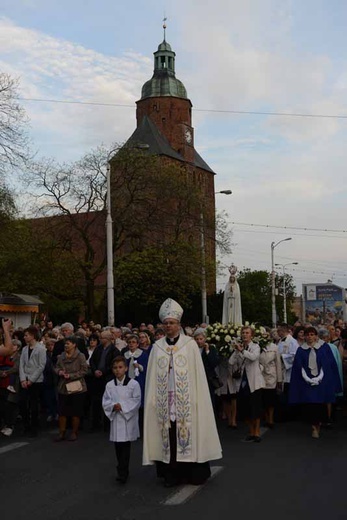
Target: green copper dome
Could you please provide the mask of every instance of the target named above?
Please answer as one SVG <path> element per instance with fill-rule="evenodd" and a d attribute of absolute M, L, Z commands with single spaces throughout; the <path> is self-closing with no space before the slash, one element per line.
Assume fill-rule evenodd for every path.
<path fill-rule="evenodd" d="M 175 77 L 175 54 L 172 50 L 170 45 L 165 40 L 158 46 L 158 50 L 154 54 L 154 72 L 152 78 L 144 84 L 142 88 L 141 99 L 144 99 L 150 97 L 160 97 L 165 96 L 172 97 L 187 98 L 187 92 L 182 82 Z"/>
<path fill-rule="evenodd" d="M 172 50 L 170 44 L 169 44 L 164 40 L 160 45 L 159 43 L 158 50 L 159 51 L 168 51 L 172 52 Z"/>

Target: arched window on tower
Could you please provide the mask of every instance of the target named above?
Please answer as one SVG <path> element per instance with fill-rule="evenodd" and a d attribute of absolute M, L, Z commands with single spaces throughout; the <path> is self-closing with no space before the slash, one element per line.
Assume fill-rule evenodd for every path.
<path fill-rule="evenodd" d="M 166 68 L 166 58 L 165 56 L 161 56 L 161 68 Z"/>

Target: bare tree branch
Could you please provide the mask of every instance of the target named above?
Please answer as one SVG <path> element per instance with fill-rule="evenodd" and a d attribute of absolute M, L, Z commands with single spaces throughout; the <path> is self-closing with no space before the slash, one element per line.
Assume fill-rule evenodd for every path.
<path fill-rule="evenodd" d="M 21 166 L 28 158 L 28 146 L 29 142 L 27 132 L 28 119 L 24 110 L 17 101 L 18 80 L 14 79 L 6 73 L 0 72 L 0 175 L 4 175 L 10 168 L 15 168 Z"/>

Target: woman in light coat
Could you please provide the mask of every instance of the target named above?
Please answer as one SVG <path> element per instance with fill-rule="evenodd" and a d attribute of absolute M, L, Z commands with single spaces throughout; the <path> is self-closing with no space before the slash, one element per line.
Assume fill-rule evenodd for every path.
<path fill-rule="evenodd" d="M 282 383 L 283 379 L 282 374 L 281 356 L 278 350 L 278 346 L 274 343 L 269 343 L 262 351 L 259 359 L 262 370 L 262 374 L 265 381 L 265 386 L 263 390 L 263 404 L 265 412 L 265 420 L 266 426 L 272 429 L 274 426 L 274 413 L 277 397 L 277 392 L 282 391 Z"/>
<path fill-rule="evenodd" d="M 238 408 L 245 419 L 249 427 L 249 435 L 243 440 L 246 442 L 261 442 L 260 431 L 260 420 L 262 409 L 262 398 L 261 389 L 265 387 L 265 382 L 261 372 L 259 361 L 260 353 L 260 346 L 252 341 L 253 335 L 253 331 L 251 327 L 246 326 L 241 329 L 241 343 L 236 343 L 234 348 L 238 351 L 235 355 L 235 359 L 230 362 L 233 366 L 240 362 L 240 382 L 238 396 Z"/>

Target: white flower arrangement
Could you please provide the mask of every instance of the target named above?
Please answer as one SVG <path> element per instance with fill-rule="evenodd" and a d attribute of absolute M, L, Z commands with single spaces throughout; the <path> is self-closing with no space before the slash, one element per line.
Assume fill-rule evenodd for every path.
<path fill-rule="evenodd" d="M 255 323 L 250 324 L 247 320 L 243 326 L 235 326 L 233 324 L 223 325 L 219 322 L 209 325 L 206 329 L 206 336 L 207 342 L 216 348 L 220 356 L 229 358 L 234 348 L 234 344 L 236 341 L 240 341 L 242 327 L 245 326 L 251 327 L 254 332 L 253 342 L 258 343 L 262 351 L 271 342 L 271 338 L 265 327 L 262 326 Z"/>

